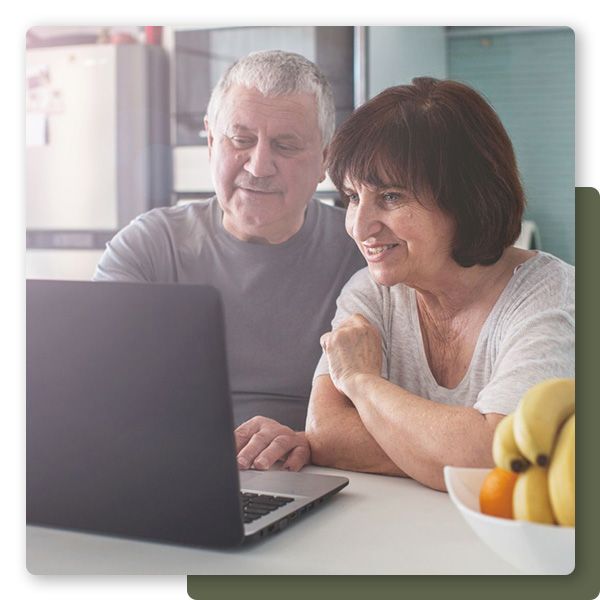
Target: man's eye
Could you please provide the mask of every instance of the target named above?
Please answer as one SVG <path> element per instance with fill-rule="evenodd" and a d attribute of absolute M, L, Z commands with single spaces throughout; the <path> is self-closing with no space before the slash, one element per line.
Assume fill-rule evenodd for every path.
<path fill-rule="evenodd" d="M 248 146 L 252 144 L 252 139 L 238 136 L 234 136 L 230 138 L 234 145 L 241 147 L 246 146 Z"/>
<path fill-rule="evenodd" d="M 286 144 L 279 143 L 278 142 L 277 147 L 280 151 L 291 153 L 296 151 L 299 149 L 295 146 Z"/>
<path fill-rule="evenodd" d="M 359 200 L 359 198 L 358 194 L 354 193 L 350 193 L 346 192 L 345 195 L 347 199 L 350 204 L 357 204 Z"/>

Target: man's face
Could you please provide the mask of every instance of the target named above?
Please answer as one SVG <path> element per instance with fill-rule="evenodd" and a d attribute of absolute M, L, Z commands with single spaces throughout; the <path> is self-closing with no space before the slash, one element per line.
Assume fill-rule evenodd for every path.
<path fill-rule="evenodd" d="M 304 219 L 304 211 L 318 184 L 325 176 L 324 165 L 325 153 L 318 124 L 316 101 L 312 94 L 298 94 L 275 97 L 264 97 L 257 89 L 235 86 L 228 91 L 215 123 L 206 123 L 211 171 L 218 200 L 224 213 L 223 225 L 230 233 L 243 240 L 267 243 L 280 243 L 288 239 L 300 229 Z"/>

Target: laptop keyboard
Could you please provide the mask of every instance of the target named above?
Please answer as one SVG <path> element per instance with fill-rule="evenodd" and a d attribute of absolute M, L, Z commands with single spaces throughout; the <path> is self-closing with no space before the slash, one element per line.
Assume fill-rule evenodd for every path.
<path fill-rule="evenodd" d="M 241 496 L 243 509 L 243 519 L 245 524 L 250 523 L 255 520 L 270 513 L 280 507 L 293 501 L 294 498 L 283 496 L 276 496 L 247 492 L 241 492 Z"/>

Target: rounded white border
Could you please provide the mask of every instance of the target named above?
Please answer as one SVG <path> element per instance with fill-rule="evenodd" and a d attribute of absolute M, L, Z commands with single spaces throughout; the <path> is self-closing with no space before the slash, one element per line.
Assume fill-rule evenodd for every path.
<path fill-rule="evenodd" d="M 390 0 L 372 0 L 356 4 L 304 0 L 295 6 L 272 0 L 248 3 L 239 1 L 194 3 L 172 0 L 161 7 L 143 4 L 144 12 L 124 12 L 123 1 L 106 0 L 98 4 L 96 14 L 90 13 L 90 4 L 64 0 L 48 2 L 12 2 L 7 8 L 0 37 L 2 60 L 0 103 L 3 127 L 1 136 L 3 225 L 0 237 L 4 261 L 3 278 L 9 284 L 2 286 L 2 356 L 3 376 L 8 379 L 2 399 L 3 410 L 2 437 L 3 492 L 1 496 L 3 587 L 5 597 L 17 599 L 42 598 L 46 600 L 91 600 L 182 599 L 187 597 L 186 577 L 33 577 L 25 571 L 24 516 L 24 270 L 23 147 L 22 96 L 23 56 L 26 30 L 32 25 L 129 24 L 149 22 L 153 24 L 231 24 L 406 25 L 569 25 L 576 33 L 576 185 L 600 187 L 598 147 L 600 94 L 598 72 L 600 52 L 600 36 L 588 2 L 573 0 L 560 6 L 527 4 L 522 1 L 505 0 L 492 12 L 474 12 L 473 3 L 466 0 L 454 0 L 451 4 L 437 0 L 424 3 L 398 3 L 392 13 Z"/>

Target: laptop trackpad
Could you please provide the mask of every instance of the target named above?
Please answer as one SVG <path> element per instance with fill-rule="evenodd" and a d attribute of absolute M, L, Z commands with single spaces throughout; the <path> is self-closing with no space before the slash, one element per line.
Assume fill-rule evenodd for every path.
<path fill-rule="evenodd" d="M 344 477 L 278 470 L 263 471 L 247 470 L 240 472 L 240 488 L 245 491 L 258 491 L 273 494 L 300 496 L 319 496 L 324 495 L 335 489 L 339 489 L 348 483 L 348 479 Z"/>

